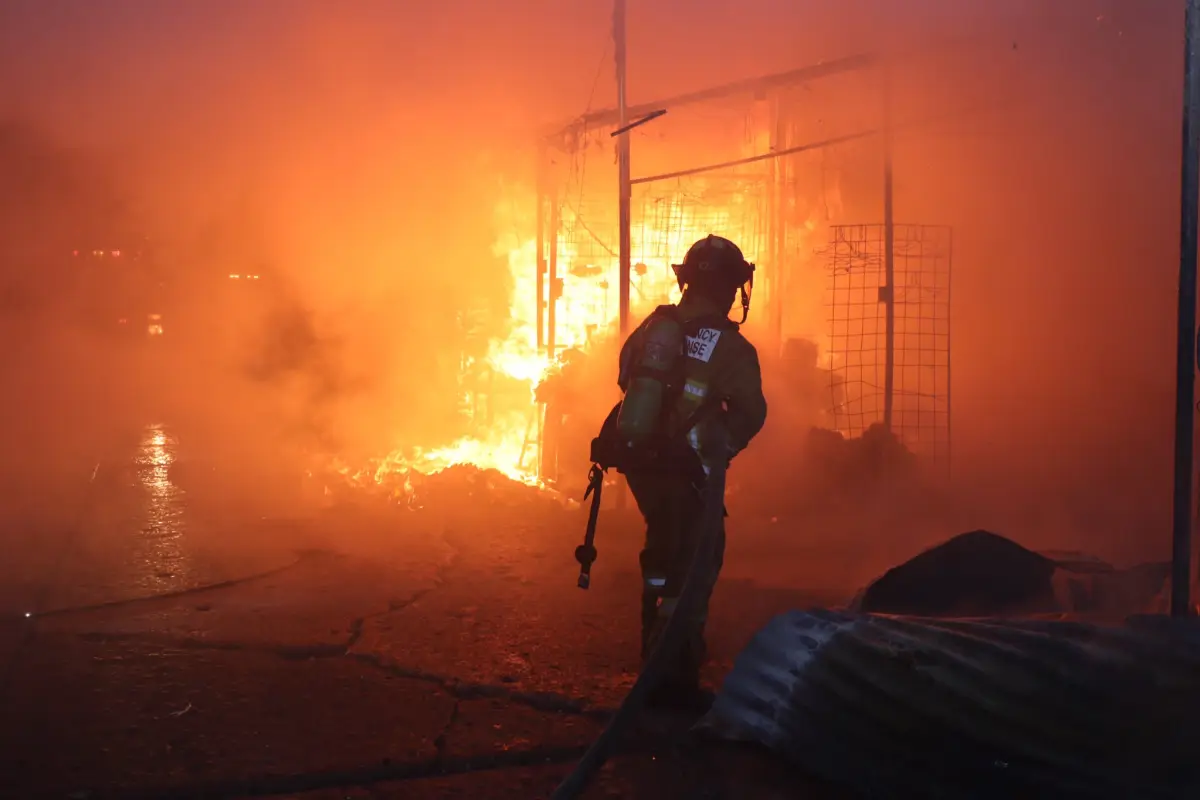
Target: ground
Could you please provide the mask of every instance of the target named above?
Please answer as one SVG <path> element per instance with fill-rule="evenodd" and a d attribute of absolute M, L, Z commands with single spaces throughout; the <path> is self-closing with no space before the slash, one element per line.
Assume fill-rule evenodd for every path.
<path fill-rule="evenodd" d="M 423 508 L 405 509 L 374 500 L 268 508 L 221 476 L 221 466 L 190 459 L 168 431 L 149 429 L 127 447 L 38 491 L 11 486 L 8 555 L 0 569 L 0 767 L 2 796 L 92 798 L 289 796 L 311 798 L 545 798 L 590 743 L 636 677 L 639 525 L 628 510 L 604 514 L 590 591 L 576 589 L 573 549 L 582 534 L 585 513 L 520 493 L 444 494 Z M 676 718 L 647 715 L 586 796 L 776 798 L 832 796 L 758 752 L 692 742 Z M 805 562 L 795 557 L 784 567 L 762 531 L 733 519 L 727 568 L 712 605 L 710 681 L 717 685 L 740 648 L 759 626 L 779 610 L 844 600 L 849 579 L 833 557 L 806 580 L 787 580 Z"/>

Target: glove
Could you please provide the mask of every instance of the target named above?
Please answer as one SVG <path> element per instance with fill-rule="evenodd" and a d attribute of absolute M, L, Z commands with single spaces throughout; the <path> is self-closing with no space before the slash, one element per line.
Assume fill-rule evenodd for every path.
<path fill-rule="evenodd" d="M 739 451 L 729 443 L 728 429 L 724 425 L 723 420 L 714 420 L 706 425 L 706 430 L 701 432 L 701 459 L 705 464 L 724 463 L 727 467 Z M 721 430 L 713 431 L 712 427 L 721 426 Z"/>

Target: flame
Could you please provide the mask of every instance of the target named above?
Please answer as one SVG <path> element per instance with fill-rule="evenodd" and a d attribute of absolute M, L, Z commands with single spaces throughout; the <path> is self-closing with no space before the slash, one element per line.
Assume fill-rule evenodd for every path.
<path fill-rule="evenodd" d="M 496 471 L 516 481 L 539 487 L 535 390 L 553 366 L 554 360 L 537 342 L 537 241 L 528 218 L 518 210 L 535 208 L 532 195 L 523 204 L 506 203 L 497 208 L 498 230 L 519 231 L 501 236 L 495 245 L 496 255 L 506 257 L 511 287 L 508 330 L 489 341 L 485 364 L 495 373 L 522 385 L 525 391 L 507 395 L 511 406 L 491 415 L 485 428 L 436 449 L 402 448 L 355 469 L 336 463 L 333 468 L 355 486 L 388 486 L 397 498 L 413 498 L 413 474 L 430 475 L 460 464 Z M 671 265 L 694 241 L 713 231 L 740 238 L 732 228 L 735 208 L 716 213 L 708 206 L 699 220 L 695 206 L 681 194 L 658 202 L 655 216 L 671 221 L 668 227 L 639 226 L 632 244 L 631 315 L 636 321 L 658 305 L 678 301 L 679 291 Z M 556 307 L 555 349 L 588 349 L 598 342 L 617 335 L 619 257 L 608 251 L 601 259 L 583 257 L 578 244 L 562 232 L 557 241 L 556 269 L 563 286 Z M 564 230 L 570 229 L 571 211 L 564 208 Z M 467 402 L 473 400 L 470 390 L 464 390 Z"/>

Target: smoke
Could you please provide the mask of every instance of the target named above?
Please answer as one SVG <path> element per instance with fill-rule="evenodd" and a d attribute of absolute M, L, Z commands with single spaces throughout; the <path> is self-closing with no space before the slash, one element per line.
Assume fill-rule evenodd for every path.
<path fill-rule="evenodd" d="M 515 183 L 527 197 L 536 175 L 533 145 L 543 126 L 612 103 L 609 2 L 521 2 L 360 3 L 24 0 L 0 8 L 0 155 L 5 307 L 40 308 L 37 322 L 9 311 L 10 376 L 9 416 L 93 427 L 87 447 L 98 447 L 116 420 L 160 413 L 255 449 L 266 464 L 286 446 L 375 454 L 399 445 L 437 446 L 458 433 L 456 353 L 467 347 L 462 313 L 471 307 L 504 308 L 511 290 L 494 213 Z M 882 47 L 909 49 L 950 36 L 977 37 L 910 81 L 900 112 L 917 114 L 967 103 L 985 112 L 901 137 L 896 154 L 896 213 L 905 220 L 955 227 L 953 333 L 955 478 L 981 518 L 971 526 L 1071 528 L 1073 537 L 1131 555 L 1157 547 L 1131 544 L 1139 531 L 1165 531 L 1171 426 L 1170 401 L 1181 3 L 1093 2 L 725 2 L 631 2 L 630 92 L 639 101 Z M 166 317 L 165 345 L 152 360 L 117 346 L 88 326 L 63 296 L 96 295 L 74 275 L 50 284 L 27 267 L 95 248 L 140 250 L 163 278 L 145 302 Z M 880 173 L 875 151 L 844 149 L 825 156 L 837 197 L 813 195 L 852 223 L 879 221 Z M 840 112 L 866 120 L 876 113 L 872 94 L 812 87 L 813 129 Z M 493 312 L 491 330 L 500 335 L 511 321 Z M 636 174 L 655 169 L 634 152 Z"/>
<path fill-rule="evenodd" d="M 317 329 L 313 311 L 293 303 L 285 303 L 269 308 L 264 317 L 258 339 L 249 343 L 247 374 L 251 380 L 275 389 L 293 400 L 292 416 L 285 419 L 284 433 L 294 436 L 327 452 L 336 452 L 340 446 L 331 427 L 330 416 L 356 387 L 352 379 L 344 374 L 341 357 L 341 344 L 337 339 L 322 335 Z"/>

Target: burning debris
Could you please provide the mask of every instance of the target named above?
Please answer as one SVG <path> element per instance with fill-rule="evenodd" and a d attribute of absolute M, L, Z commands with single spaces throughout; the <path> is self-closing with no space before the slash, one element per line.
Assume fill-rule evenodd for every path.
<path fill-rule="evenodd" d="M 409 484 L 411 488 L 410 508 L 415 501 L 416 507 L 448 507 L 466 502 L 491 506 L 528 508 L 538 505 L 556 504 L 555 496 L 543 488 L 514 480 L 497 470 L 481 468 L 470 464 L 459 464 L 428 475 L 417 473 L 410 475 Z"/>
<path fill-rule="evenodd" d="M 379 468 L 371 480 L 348 480 L 345 472 L 334 470 L 313 477 L 324 480 L 324 493 L 331 501 L 353 503 L 366 498 L 383 501 L 410 510 L 429 508 L 451 508 L 465 503 L 490 507 L 553 508 L 561 507 L 559 494 L 539 485 L 516 480 L 495 469 L 486 468 L 467 463 L 461 463 L 425 473 L 414 468 Z"/>

